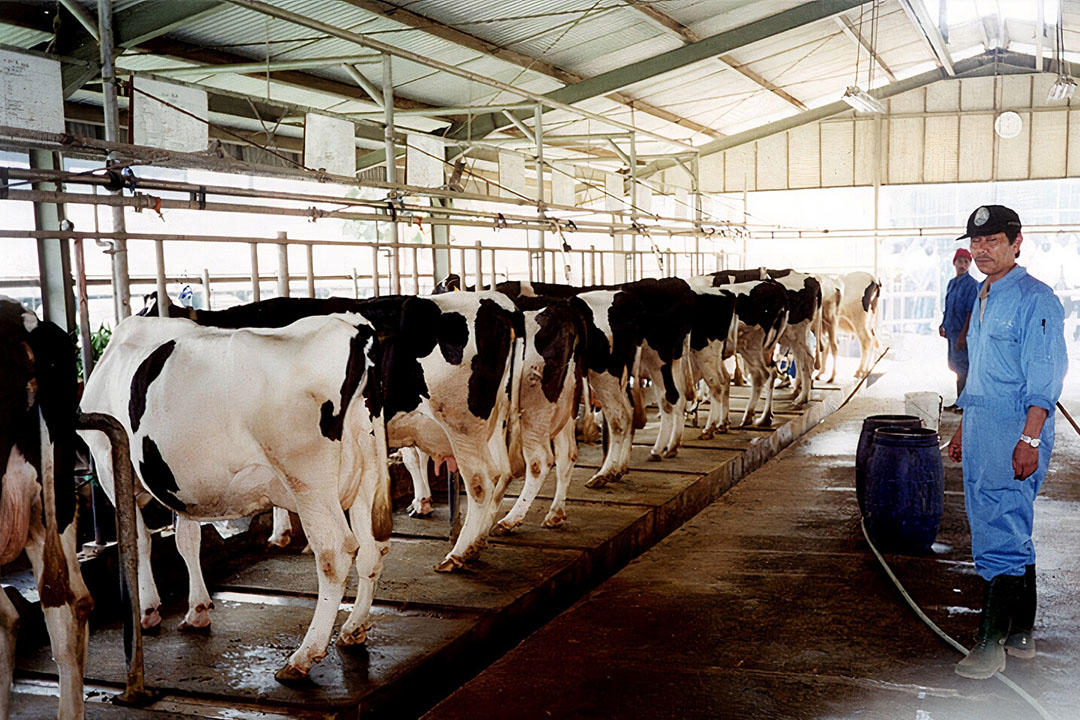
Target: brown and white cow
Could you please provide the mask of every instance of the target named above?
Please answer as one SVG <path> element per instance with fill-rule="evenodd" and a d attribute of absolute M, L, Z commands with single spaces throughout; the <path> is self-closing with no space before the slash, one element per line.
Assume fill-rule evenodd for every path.
<path fill-rule="evenodd" d="M 833 358 L 833 370 L 827 382 L 831 383 L 835 380 L 837 369 L 839 322 L 839 315 L 843 299 L 844 286 L 839 277 L 816 273 L 815 277 L 821 285 L 822 299 L 820 318 L 820 332 L 815 332 L 816 338 L 816 366 L 819 370 L 816 376 L 819 380 L 825 376 L 829 356 Z"/>
<path fill-rule="evenodd" d="M 59 676 L 59 719 L 83 718 L 83 672 L 87 647 L 87 617 L 94 604 L 81 576 L 76 544 L 76 500 L 74 484 L 76 406 L 77 402 L 75 350 L 67 334 L 55 324 L 41 321 L 18 302 L 0 296 L 0 463 L 0 567 L 25 550 L 32 566 Z M 7 718 L 19 616 L 5 593 L 0 589 L 0 718 Z"/>

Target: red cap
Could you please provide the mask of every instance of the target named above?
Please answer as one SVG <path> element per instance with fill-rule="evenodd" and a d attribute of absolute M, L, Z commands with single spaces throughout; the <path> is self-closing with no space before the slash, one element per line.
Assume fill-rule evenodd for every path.
<path fill-rule="evenodd" d="M 965 258 L 972 261 L 972 255 L 967 249 L 963 248 L 958 248 L 955 253 L 952 261 L 955 263 L 956 260 L 960 258 Z"/>

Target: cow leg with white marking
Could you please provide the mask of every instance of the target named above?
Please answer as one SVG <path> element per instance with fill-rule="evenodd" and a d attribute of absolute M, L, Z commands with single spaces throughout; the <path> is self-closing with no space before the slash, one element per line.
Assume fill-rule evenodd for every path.
<path fill-rule="evenodd" d="M 283 548 L 289 545 L 291 541 L 293 532 L 292 524 L 288 511 L 282 508 L 275 507 L 272 511 L 273 527 L 272 533 L 267 542 L 267 546 L 272 547 Z"/>
<path fill-rule="evenodd" d="M 177 628 L 182 631 L 198 631 L 208 629 L 211 623 L 209 612 L 213 605 L 202 574 L 200 564 L 201 526 L 199 522 L 177 515 L 174 526 L 176 547 L 184 561 L 188 574 L 188 611 Z"/>
<path fill-rule="evenodd" d="M 597 373 L 589 370 L 589 380 L 594 394 L 599 400 L 603 409 L 604 419 L 609 431 L 609 447 L 601 467 L 586 483 L 586 487 L 593 488 L 602 487 L 608 483 L 619 480 L 628 470 L 630 450 L 632 441 L 632 408 L 625 391 L 625 375 L 621 381 L 608 373 Z"/>
<path fill-rule="evenodd" d="M 692 351 L 693 359 L 709 389 L 710 407 L 705 427 L 701 434 L 701 439 L 709 439 L 716 433 L 726 433 L 730 427 L 730 379 L 723 361 L 723 342 L 712 342 L 700 351 Z"/>
<path fill-rule="evenodd" d="M 408 516 L 416 518 L 428 518 L 433 514 L 432 495 L 428 478 L 427 467 L 429 455 L 418 448 L 412 447 L 401 447 L 399 453 L 402 461 L 412 480 L 414 497 L 408 509 Z"/>
<path fill-rule="evenodd" d="M 573 422 L 567 422 L 553 439 L 557 480 L 556 491 L 549 510 L 542 524 L 543 528 L 555 528 L 562 527 L 567 517 L 565 507 L 568 490 L 577 456 L 577 449 Z"/>

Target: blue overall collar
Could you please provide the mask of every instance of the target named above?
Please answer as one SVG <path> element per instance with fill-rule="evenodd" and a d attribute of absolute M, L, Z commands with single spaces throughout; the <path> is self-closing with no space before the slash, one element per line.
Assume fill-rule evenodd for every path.
<path fill-rule="evenodd" d="M 995 285 L 1001 289 L 1014 284 L 1027 275 L 1027 271 L 1024 267 L 1017 264 L 1004 276 L 989 286 L 992 293 Z M 985 278 L 979 285 L 980 291 L 987 281 Z"/>

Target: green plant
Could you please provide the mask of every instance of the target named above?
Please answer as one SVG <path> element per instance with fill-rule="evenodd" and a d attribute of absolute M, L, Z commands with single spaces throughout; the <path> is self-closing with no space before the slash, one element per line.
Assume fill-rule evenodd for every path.
<path fill-rule="evenodd" d="M 112 332 L 112 328 L 102 323 L 97 330 L 90 333 L 91 359 L 96 364 L 111 339 Z M 81 350 L 77 347 L 76 349 L 76 361 L 79 380 L 84 379 Z M 78 346 L 81 333 L 76 326 L 75 334 L 76 346 Z"/>

